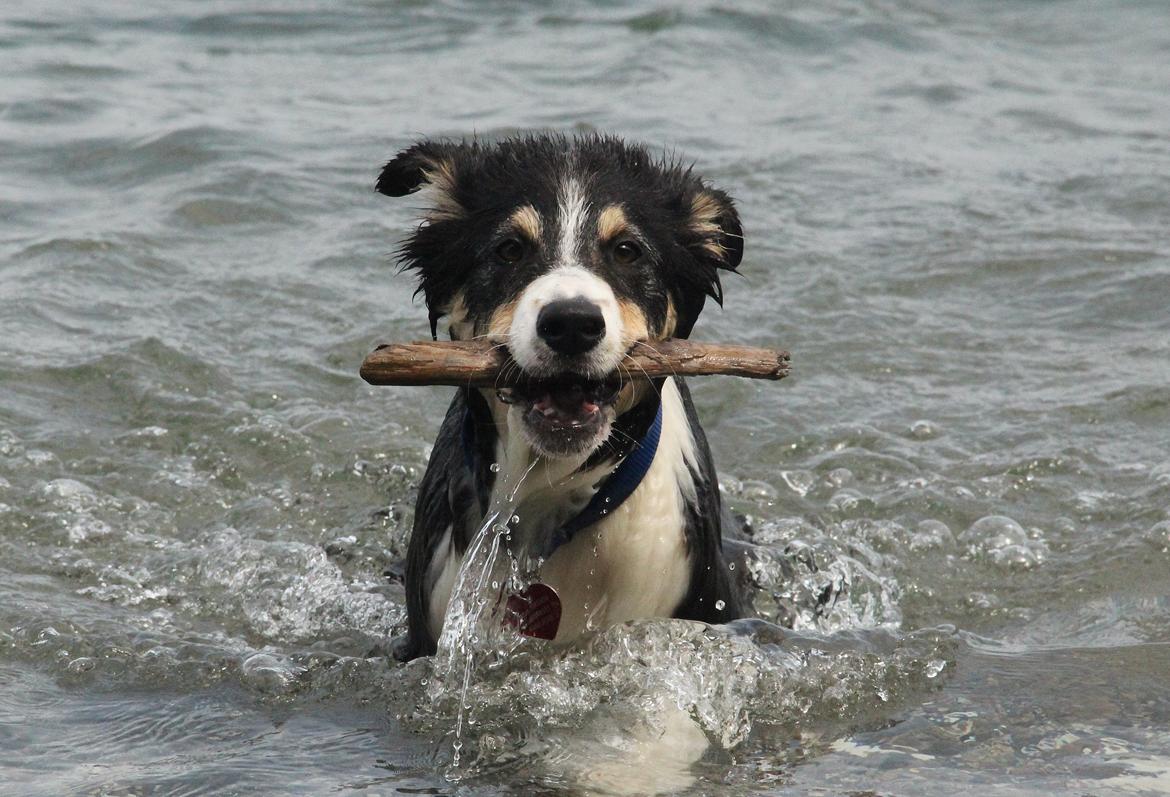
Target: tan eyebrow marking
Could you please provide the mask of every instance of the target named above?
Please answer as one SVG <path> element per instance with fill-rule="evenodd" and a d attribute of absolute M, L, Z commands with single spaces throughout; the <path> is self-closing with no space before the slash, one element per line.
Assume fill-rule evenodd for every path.
<path fill-rule="evenodd" d="M 666 315 L 660 335 L 661 338 L 666 339 L 672 337 L 677 327 L 678 318 L 676 309 L 673 301 L 668 296 Z"/>
<path fill-rule="evenodd" d="M 627 228 L 628 222 L 624 211 L 620 205 L 612 204 L 605 207 L 599 215 L 597 225 L 598 236 L 601 241 L 607 241 L 615 237 Z"/>
<path fill-rule="evenodd" d="M 514 211 L 510 217 L 511 224 L 533 242 L 539 242 L 541 238 L 542 222 L 538 213 L 532 205 L 524 205 Z"/>
<path fill-rule="evenodd" d="M 461 218 L 465 212 L 463 208 L 455 197 L 456 178 L 453 169 L 453 165 L 448 161 L 430 161 L 424 171 L 426 183 L 432 190 L 432 206 L 428 211 L 426 215 L 427 220 L 433 222 L 446 221 Z"/>
<path fill-rule="evenodd" d="M 463 293 L 459 291 L 446 311 L 449 320 L 448 327 L 449 334 L 453 340 L 465 340 L 473 337 L 473 325 L 469 317 L 469 313 Z"/>
<path fill-rule="evenodd" d="M 720 212 L 720 207 L 718 202 L 712 195 L 702 192 L 695 195 L 692 201 L 690 227 L 697 234 L 705 239 L 701 246 L 715 257 L 725 257 L 726 251 L 719 238 L 722 231 L 718 223 Z"/>

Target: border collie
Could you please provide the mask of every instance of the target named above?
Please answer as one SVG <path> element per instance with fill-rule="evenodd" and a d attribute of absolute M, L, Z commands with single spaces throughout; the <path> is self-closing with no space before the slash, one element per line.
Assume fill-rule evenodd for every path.
<path fill-rule="evenodd" d="M 622 362 L 630 348 L 689 335 L 708 296 L 722 305 L 719 271 L 734 271 L 743 256 L 742 230 L 732 200 L 679 163 L 652 158 L 644 148 L 607 136 L 534 135 L 494 143 L 422 141 L 399 153 L 383 168 L 375 188 L 395 198 L 426 189 L 425 218 L 401 248 L 400 263 L 417 273 L 434 337 L 443 318 L 452 339 L 486 338 L 505 347 L 524 378 L 519 387 L 500 390 L 458 389 L 448 409 L 419 491 L 406 565 L 408 632 L 394 651 L 403 660 L 434 653 L 461 562 L 490 509 L 509 491 L 508 543 L 532 554 L 539 590 L 503 597 L 519 632 L 567 643 L 588 630 L 643 617 L 677 617 L 720 624 L 741 616 L 740 596 L 722 548 L 724 517 L 712 458 L 685 382 L 675 377 L 650 382 L 630 380 Z"/>

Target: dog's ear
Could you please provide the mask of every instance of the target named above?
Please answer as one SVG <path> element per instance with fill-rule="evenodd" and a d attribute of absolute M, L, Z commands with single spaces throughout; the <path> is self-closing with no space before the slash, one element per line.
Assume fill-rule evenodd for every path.
<path fill-rule="evenodd" d="M 702 186 L 690 196 L 686 225 L 690 234 L 687 246 L 700 265 L 700 271 L 696 276 L 704 293 L 722 306 L 724 297 L 718 270 L 735 271 L 742 259 L 743 253 L 743 233 L 739 218 L 732 201 L 727 194 L 719 190 Z M 702 305 L 701 298 L 693 309 L 693 314 L 696 318 Z"/>
<path fill-rule="evenodd" d="M 692 247 L 700 257 L 716 268 L 735 271 L 743 257 L 743 234 L 741 224 L 733 203 L 727 194 L 717 189 L 703 188 L 691 196 L 688 226 L 695 237 Z"/>
<path fill-rule="evenodd" d="M 476 144 L 427 141 L 422 141 L 400 152 L 383 167 L 376 184 L 376 191 L 388 196 L 401 197 L 427 188 L 430 192 L 423 222 L 403 243 L 399 251 L 399 264 L 403 270 L 415 270 L 419 276 L 418 292 L 423 294 L 428 308 L 432 338 L 436 338 L 438 320 L 445 312 L 444 308 L 458 286 L 460 270 L 454 267 L 447 251 L 449 237 L 438 231 L 442 225 L 437 223 L 460 219 L 467 214 L 459 195 L 460 181 L 470 171 Z"/>
<path fill-rule="evenodd" d="M 383 167 L 375 187 L 377 191 L 387 196 L 400 197 L 417 191 L 426 186 L 433 186 L 436 191 L 432 220 L 462 216 L 462 207 L 455 193 L 459 153 L 467 147 L 463 144 L 425 141 L 417 143 L 398 154 Z"/>

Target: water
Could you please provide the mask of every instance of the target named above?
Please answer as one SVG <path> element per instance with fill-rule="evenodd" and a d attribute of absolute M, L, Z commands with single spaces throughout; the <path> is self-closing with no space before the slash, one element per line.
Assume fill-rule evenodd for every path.
<path fill-rule="evenodd" d="M 0 793 L 22 795 L 111 794 L 531 793 L 1145 795 L 1170 793 L 1170 257 L 1170 12 L 1163 3 L 875 2 L 700 4 L 355 3 L 16 3 L 0 12 Z M 508 663 L 476 658 L 460 771 L 450 772 L 457 700 L 428 661 L 396 666 L 380 654 L 404 619 L 401 588 L 383 573 L 403 554 L 412 501 L 448 391 L 365 387 L 355 368 L 375 342 L 425 337 L 426 316 L 389 260 L 415 209 L 372 194 L 377 167 L 417 135 L 499 135 L 533 126 L 614 131 L 680 152 L 738 199 L 748 238 L 743 278 L 727 280 L 727 310 L 708 309 L 697 337 L 790 347 L 795 375 L 778 386 L 716 378 L 692 384 L 731 502 L 756 528 L 748 569 L 762 621 L 720 629 L 657 621 L 613 629 L 558 657 L 524 645 Z"/>

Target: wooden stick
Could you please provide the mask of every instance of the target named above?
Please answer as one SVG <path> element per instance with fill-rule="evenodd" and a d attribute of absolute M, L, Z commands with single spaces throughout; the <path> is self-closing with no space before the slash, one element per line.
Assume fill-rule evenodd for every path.
<path fill-rule="evenodd" d="M 406 386 L 439 385 L 485 387 L 507 387 L 525 379 L 519 368 L 503 368 L 511 359 L 505 347 L 484 341 L 463 341 L 441 342 L 424 341 L 402 344 L 381 345 L 365 359 L 360 370 L 361 377 L 370 384 Z M 732 345 L 699 343 L 680 339 L 671 340 L 636 344 L 622 363 L 622 370 L 634 378 L 652 379 L 670 376 L 729 375 L 759 379 L 777 380 L 789 375 L 789 354 L 784 351 Z"/>

